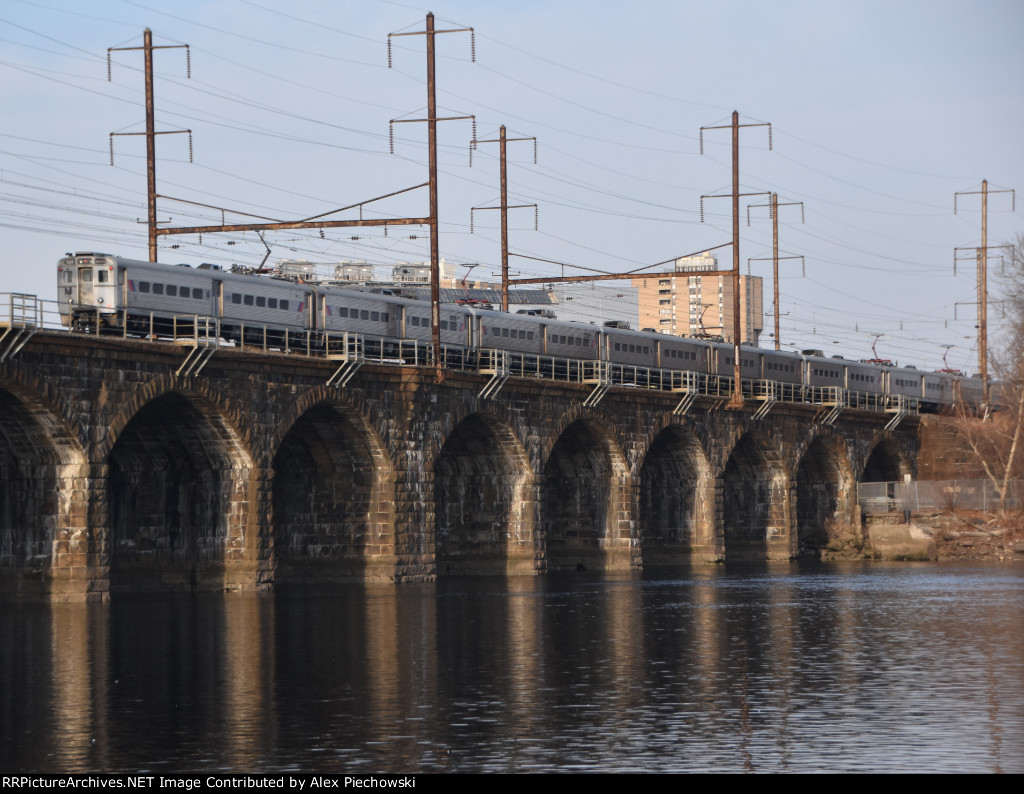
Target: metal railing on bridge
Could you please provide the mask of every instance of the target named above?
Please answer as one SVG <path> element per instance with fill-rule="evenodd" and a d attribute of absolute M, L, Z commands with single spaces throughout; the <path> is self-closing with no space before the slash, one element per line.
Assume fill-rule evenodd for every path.
<path fill-rule="evenodd" d="M 295 330 L 255 323 L 230 322 L 200 314 L 166 316 L 147 312 L 133 312 L 130 322 L 107 322 L 115 316 L 110 310 L 76 307 L 77 328 L 67 326 L 72 313 L 66 308 L 62 318 L 59 303 L 20 293 L 0 293 L 0 327 L 5 329 L 0 341 L 0 361 L 15 354 L 35 331 L 40 329 L 179 344 L 192 348 L 177 372 L 196 376 L 218 349 L 231 349 L 272 354 L 300 355 L 340 362 L 330 382 L 343 386 L 360 366 L 367 363 L 402 366 L 433 367 L 435 363 L 432 343 L 426 341 L 370 337 L 356 333 Z M 493 349 L 474 349 L 453 345 L 441 345 L 441 358 L 444 369 L 492 376 L 480 396 L 493 397 L 509 378 L 526 378 L 594 386 L 587 404 L 596 404 L 610 388 L 629 388 L 681 394 L 682 399 L 675 412 L 684 414 L 699 396 L 721 401 L 733 396 L 733 378 L 697 372 Z M 819 409 L 816 421 L 833 422 L 844 409 L 884 412 L 900 417 L 919 411 L 919 401 L 904 397 L 766 380 L 743 381 L 743 397 L 761 403 L 756 416 L 763 417 L 778 403 L 814 406 Z"/>

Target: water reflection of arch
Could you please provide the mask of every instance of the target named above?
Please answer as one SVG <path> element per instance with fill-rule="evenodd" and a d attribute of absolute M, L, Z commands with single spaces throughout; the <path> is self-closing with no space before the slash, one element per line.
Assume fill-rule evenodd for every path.
<path fill-rule="evenodd" d="M 95 549 L 88 527 L 88 465 L 79 440 L 71 431 L 66 406 L 60 401 L 54 402 L 34 388 L 12 377 L 0 379 L 0 596 L 37 595 L 56 593 L 86 592 L 87 581 L 71 581 L 73 571 L 82 572 L 93 564 Z"/>
<path fill-rule="evenodd" d="M 107 546 L 109 553 L 111 591 L 223 589 L 248 586 L 252 574 L 245 571 L 247 561 L 251 561 L 253 543 L 248 532 L 252 459 L 244 437 L 249 436 L 243 418 L 229 408 L 230 403 L 205 382 L 184 383 L 168 376 L 155 379 L 138 389 L 112 419 L 110 431 L 99 448 L 107 467 Z"/>
<path fill-rule="evenodd" d="M 451 417 L 451 426 L 442 428 L 443 443 L 432 459 L 435 510 L 435 558 L 437 574 L 531 572 L 535 569 L 534 478 L 528 454 L 509 424 L 489 411 L 470 411 L 464 417 Z"/>
<path fill-rule="evenodd" d="M 644 566 L 679 563 L 696 550 L 713 546 L 714 510 L 714 479 L 704 445 L 692 425 L 666 423 L 656 430 L 644 451 L 637 481 L 637 532 Z"/>
<path fill-rule="evenodd" d="M 788 480 L 781 452 L 782 445 L 768 430 L 756 429 L 740 434 L 730 452 L 720 476 L 722 500 L 721 525 L 726 559 L 765 559 L 768 555 L 770 542 L 785 542 L 788 523 Z"/>
<path fill-rule="evenodd" d="M 631 480 L 620 444 L 615 437 L 614 422 L 601 420 L 600 416 L 578 409 L 560 417 L 545 447 L 540 486 L 540 520 L 548 569 L 597 568 L 629 567 L 632 562 Z"/>
<path fill-rule="evenodd" d="M 800 556 L 819 556 L 826 547 L 840 543 L 853 524 L 856 500 L 856 484 L 845 439 L 832 428 L 816 426 L 811 435 L 797 451 L 797 463 L 793 477 L 796 497 L 797 551 Z"/>
<path fill-rule="evenodd" d="M 277 583 L 298 580 L 394 579 L 395 545 L 394 524 L 395 481 L 393 464 L 366 407 L 349 395 L 327 387 L 317 387 L 300 396 L 277 427 L 268 452 L 272 472 L 272 529 Z"/>

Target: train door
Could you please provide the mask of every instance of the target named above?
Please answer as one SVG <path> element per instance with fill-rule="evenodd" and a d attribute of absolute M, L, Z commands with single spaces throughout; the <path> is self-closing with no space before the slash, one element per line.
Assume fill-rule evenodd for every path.
<path fill-rule="evenodd" d="M 223 282 L 219 280 L 213 280 L 213 310 L 215 315 L 218 319 L 222 319 L 224 315 L 224 291 Z"/>
<path fill-rule="evenodd" d="M 78 266 L 78 297 L 77 304 L 81 305 L 92 306 L 94 302 L 94 279 L 93 266 Z"/>

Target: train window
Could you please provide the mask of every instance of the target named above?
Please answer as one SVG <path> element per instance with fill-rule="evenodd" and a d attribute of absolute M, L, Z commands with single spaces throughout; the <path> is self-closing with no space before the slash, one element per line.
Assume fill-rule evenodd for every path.
<path fill-rule="evenodd" d="M 374 312 L 371 312 L 371 320 L 377 322 L 381 321 L 380 320 L 380 313 L 376 311 L 372 311 Z"/>
<path fill-rule="evenodd" d="M 240 304 L 242 296 L 238 293 L 233 293 L 231 296 L 231 302 L 234 304 Z"/>
<path fill-rule="evenodd" d="M 254 303 L 254 297 L 251 295 L 243 295 L 243 301 L 244 305 L 248 306 L 252 306 Z"/>
<path fill-rule="evenodd" d="M 166 293 L 168 296 L 177 297 L 178 293 L 178 289 L 176 285 L 167 285 L 166 289 Z M 183 294 L 187 295 L 187 291 L 186 293 L 183 288 Z"/>
<path fill-rule="evenodd" d="M 389 320 L 389 316 L 387 312 L 382 312 L 380 316 L 382 322 L 388 322 Z"/>
<path fill-rule="evenodd" d="M 73 270 L 68 269 L 61 272 L 61 280 L 65 283 L 73 283 Z"/>
<path fill-rule="evenodd" d="M 266 298 L 263 296 L 257 296 L 255 300 L 255 304 L 257 307 L 266 308 Z"/>
<path fill-rule="evenodd" d="M 152 288 L 154 294 L 160 295 L 164 294 L 164 285 L 160 283 L 153 283 Z"/>
<path fill-rule="evenodd" d="M 142 293 L 150 293 L 150 283 L 146 281 L 138 281 L 138 291 Z"/>
<path fill-rule="evenodd" d="M 87 283 L 92 283 L 92 271 L 89 269 L 84 269 L 80 271 L 80 277 L 82 282 Z"/>
<path fill-rule="evenodd" d="M 650 347 L 644 346 L 642 350 L 643 354 L 645 355 L 649 355 L 650 351 Z"/>
<path fill-rule="evenodd" d="M 96 272 L 97 279 L 96 279 L 98 283 L 108 283 L 108 271 L 99 268 Z"/>
<path fill-rule="evenodd" d="M 628 347 L 628 352 L 631 353 L 635 353 L 636 351 L 636 346 L 633 344 L 629 344 Z"/>
<path fill-rule="evenodd" d="M 279 301 L 279 308 L 282 310 L 288 310 L 289 306 L 289 301 L 285 299 L 283 299 Z"/>
<path fill-rule="evenodd" d="M 520 329 L 519 331 L 518 329 L 518 338 L 521 339 L 526 339 L 526 333 L 525 331 Z"/>
<path fill-rule="evenodd" d="M 193 299 L 204 299 L 204 293 L 203 289 L 199 288 L 192 288 L 192 295 Z"/>
<path fill-rule="evenodd" d="M 360 310 L 360 319 L 364 320 L 368 320 L 369 318 L 369 311 L 367 310 Z"/>
<path fill-rule="evenodd" d="M 267 307 L 272 309 L 276 309 L 278 302 L 276 298 L 267 298 Z"/>
<path fill-rule="evenodd" d="M 443 320 L 440 323 L 440 330 L 445 331 L 449 330 L 448 329 L 448 322 Z"/>
<path fill-rule="evenodd" d="M 529 340 L 533 340 L 534 338 L 534 332 L 532 331 L 528 331 L 527 334 L 527 339 Z"/>
<path fill-rule="evenodd" d="M 337 312 L 339 317 L 348 317 L 349 313 L 348 309 L 345 307 L 337 306 Z"/>

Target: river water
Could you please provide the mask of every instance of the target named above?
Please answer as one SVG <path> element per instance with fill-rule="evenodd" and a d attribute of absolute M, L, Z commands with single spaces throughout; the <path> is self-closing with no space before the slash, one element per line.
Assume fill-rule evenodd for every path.
<path fill-rule="evenodd" d="M 4 772 L 126 771 L 157 774 L 194 771 L 453 772 L 501 771 L 1024 772 L 1024 566 L 798 563 L 777 565 L 700 567 L 631 574 L 584 573 L 508 579 L 454 578 L 428 584 L 283 590 L 271 595 L 130 596 L 102 605 L 6 606 L 0 614 L 0 765 Z"/>

